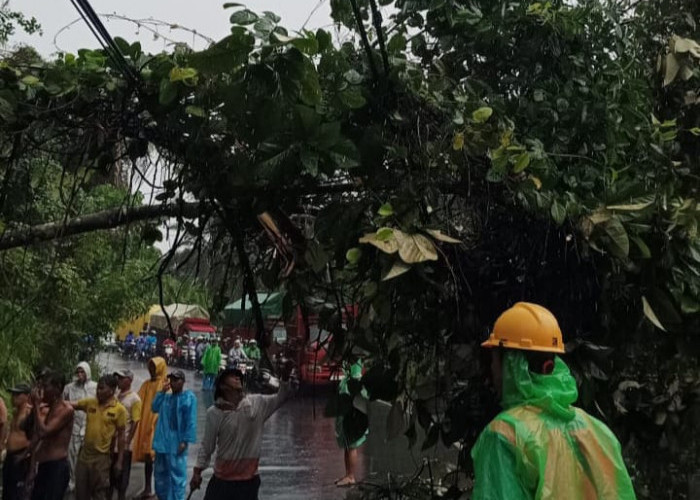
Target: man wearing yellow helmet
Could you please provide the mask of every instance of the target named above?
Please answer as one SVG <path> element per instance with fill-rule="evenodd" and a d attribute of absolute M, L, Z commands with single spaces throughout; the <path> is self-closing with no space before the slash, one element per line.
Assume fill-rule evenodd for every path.
<path fill-rule="evenodd" d="M 475 472 L 473 500 L 635 500 L 635 493 L 621 454 L 620 444 L 607 426 L 582 410 L 572 406 L 578 397 L 577 385 L 566 364 L 557 355 L 565 352 L 560 328 L 554 315 L 542 306 L 521 301 L 498 317 L 489 339 L 481 345 L 492 349 L 492 375 L 504 410 L 486 427 L 472 450 Z"/>

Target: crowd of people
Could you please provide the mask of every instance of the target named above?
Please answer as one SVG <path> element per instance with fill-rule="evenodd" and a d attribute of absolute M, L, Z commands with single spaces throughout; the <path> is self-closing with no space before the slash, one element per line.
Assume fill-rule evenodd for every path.
<path fill-rule="evenodd" d="M 18 384 L 10 389 L 13 409 L 6 440 L 0 440 L 7 453 L 3 466 L 3 500 L 62 500 L 67 491 L 73 491 L 77 500 L 124 499 L 130 482 L 132 462 L 144 462 L 144 490 L 138 495 L 139 499 L 184 500 L 188 483 L 187 456 L 189 447 L 197 441 L 197 398 L 193 392 L 185 389 L 186 377 L 184 371 L 176 369 L 167 374 L 168 367 L 163 357 L 155 357 L 148 361 L 149 377 L 136 393 L 132 388 L 134 376 L 128 368 L 101 376 L 97 382 L 92 381 L 90 366 L 83 362 L 76 367 L 74 381 L 68 385 L 61 374 L 46 369 L 38 375 L 34 384 Z M 294 392 L 291 366 L 284 369 L 280 390 L 274 395 L 247 394 L 242 373 L 233 367 L 225 370 L 213 381 L 214 403 L 207 412 L 204 436 L 190 483 L 191 489 L 199 489 L 202 483 L 202 471 L 208 467 L 214 454 L 214 475 L 205 492 L 206 500 L 231 499 L 231 492 L 237 492 L 235 498 L 256 499 L 260 482 L 258 472 L 263 424 Z M 7 412 L 3 403 L 0 407 L 0 436 L 4 434 Z"/>
<path fill-rule="evenodd" d="M 176 340 L 167 335 L 159 337 L 155 330 L 145 330 L 136 336 L 133 331 L 129 331 L 122 343 L 124 356 L 133 356 L 139 359 L 147 360 L 156 355 L 165 357 L 169 361 L 169 365 L 176 365 L 199 370 L 203 368 L 203 362 L 206 352 L 218 348 L 220 354 L 226 354 L 228 358 L 228 365 L 234 365 L 239 362 L 247 360 L 255 362 L 259 361 L 261 357 L 261 351 L 255 339 L 244 340 L 239 337 L 232 339 L 222 339 L 212 336 L 204 336 L 194 337 L 186 335 L 178 336 Z M 219 362 L 222 356 L 218 356 Z"/>
<path fill-rule="evenodd" d="M 149 378 L 136 394 L 131 388 L 133 375 L 128 369 L 102 376 L 95 385 L 87 362 L 76 366 L 74 382 L 66 386 L 61 374 L 44 370 L 33 386 L 21 383 L 11 388 L 13 412 L 9 427 L 3 471 L 3 500 L 62 500 L 66 489 L 74 489 L 77 500 L 110 500 L 115 491 L 122 500 L 128 486 L 132 461 L 144 462 L 145 487 L 139 499 L 184 500 L 187 486 L 187 450 L 197 439 L 197 398 L 186 387 L 186 374 L 178 368 L 166 375 L 167 365 L 161 356 L 148 361 Z M 504 312 L 496 322 L 489 338 L 481 345 L 491 350 L 491 384 L 500 399 L 503 410 L 482 432 L 471 452 L 474 465 L 473 500 L 525 500 L 538 499 L 635 500 L 635 494 L 617 439 L 606 425 L 573 405 L 578 396 L 576 382 L 560 355 L 565 353 L 561 330 L 554 315 L 540 305 L 521 302 Z M 189 483 L 191 491 L 202 487 L 204 470 L 213 462 L 214 474 L 207 487 L 204 500 L 256 500 L 260 484 L 258 471 L 264 422 L 294 393 L 291 364 L 285 366 L 279 391 L 275 395 L 246 394 L 243 373 L 234 366 L 218 372 L 219 344 L 211 344 L 203 354 L 205 384 L 214 390 L 213 404 L 207 409 L 203 436 Z M 339 486 L 354 484 L 357 452 L 367 435 L 349 437 L 342 417 L 335 422 L 338 443 L 345 451 L 346 475 L 335 483 Z M 361 361 L 344 365 L 345 375 L 338 390 L 349 394 L 350 380 L 362 377 Z M 239 341 L 229 350 L 231 357 L 247 355 Z M 7 419 L 7 410 L 0 404 L 0 436 Z"/>

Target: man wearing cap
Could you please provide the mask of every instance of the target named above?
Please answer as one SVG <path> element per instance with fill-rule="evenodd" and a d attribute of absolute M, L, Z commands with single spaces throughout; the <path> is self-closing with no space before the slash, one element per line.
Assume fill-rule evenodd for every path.
<path fill-rule="evenodd" d="M 635 494 L 621 454 L 620 444 L 607 426 L 582 410 L 572 406 L 578 397 L 576 383 L 567 366 L 558 355 L 565 352 L 558 321 L 550 311 L 536 304 L 520 302 L 503 313 L 496 322 L 490 337 L 482 346 L 492 349 L 492 378 L 504 410 L 486 427 L 472 450 L 475 477 L 472 500 L 538 500 L 546 498 L 592 500 L 635 500 Z"/>
<path fill-rule="evenodd" d="M 28 448 L 30 444 L 30 440 L 26 433 L 25 422 L 33 409 L 30 403 L 31 387 L 27 384 L 19 384 L 9 389 L 12 397 L 13 416 L 10 423 L 6 446 L 7 453 L 5 459 L 3 470 L 3 493 L 2 500 L 18 500 L 22 498 L 24 484 L 29 468 Z"/>
<path fill-rule="evenodd" d="M 176 370 L 168 375 L 168 381 L 164 383 L 162 390 L 157 394 L 152 404 L 152 411 L 158 415 L 153 444 L 153 449 L 156 453 L 154 473 L 156 495 L 161 500 L 184 500 L 187 482 L 187 456 L 188 444 L 196 442 L 197 402 L 195 395 L 189 390 L 183 390 L 185 382 L 185 373 L 181 370 Z"/>
<path fill-rule="evenodd" d="M 108 497 L 111 500 L 113 491 L 117 491 L 119 500 L 124 500 L 130 477 L 132 451 L 132 443 L 137 425 L 141 418 L 142 404 L 140 397 L 131 388 L 134 376 L 130 370 L 126 369 L 113 372 L 116 378 L 119 391 L 117 395 L 117 399 L 127 411 L 126 430 L 126 438 L 121 473 L 118 477 L 115 473 L 111 479 Z M 116 442 L 113 451 L 113 463 L 115 463 L 118 456 Z"/>

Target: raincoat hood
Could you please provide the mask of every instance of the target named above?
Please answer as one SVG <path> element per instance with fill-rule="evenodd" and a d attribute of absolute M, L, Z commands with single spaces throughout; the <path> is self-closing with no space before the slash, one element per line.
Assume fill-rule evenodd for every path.
<path fill-rule="evenodd" d="M 149 362 L 154 364 L 156 369 L 156 378 L 160 380 L 164 379 L 166 375 L 167 369 L 167 364 L 164 358 L 160 357 L 153 357 Z"/>
<path fill-rule="evenodd" d="M 508 409 L 522 405 L 533 405 L 554 416 L 568 421 L 574 418 L 576 412 L 571 405 L 578 399 L 578 392 L 575 381 L 568 367 L 559 357 L 555 355 L 554 370 L 550 375 L 542 375 L 530 372 L 527 358 L 523 352 L 514 350 L 506 350 L 503 359 L 503 393 L 501 403 L 504 409 Z"/>
<path fill-rule="evenodd" d="M 77 364 L 76 369 L 81 368 L 86 374 L 86 382 L 92 381 L 92 377 L 90 365 L 86 361 L 82 361 Z"/>

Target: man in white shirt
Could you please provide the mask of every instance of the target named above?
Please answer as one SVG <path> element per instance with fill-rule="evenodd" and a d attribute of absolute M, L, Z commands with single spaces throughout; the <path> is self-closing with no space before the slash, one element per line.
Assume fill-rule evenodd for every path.
<path fill-rule="evenodd" d="M 136 428 L 141 417 L 142 407 L 142 402 L 137 393 L 133 391 L 131 387 L 134 376 L 129 369 L 119 370 L 114 372 L 114 376 L 117 377 L 119 391 L 117 395 L 118 401 L 124 406 L 127 411 L 126 432 L 126 442 L 123 460 L 123 464 L 120 477 L 115 475 L 111 478 L 108 498 L 112 499 L 112 492 L 116 489 L 119 500 L 124 500 L 130 477 L 131 462 L 132 454 L 131 447 Z M 116 455 L 116 447 L 113 454 Z"/>

